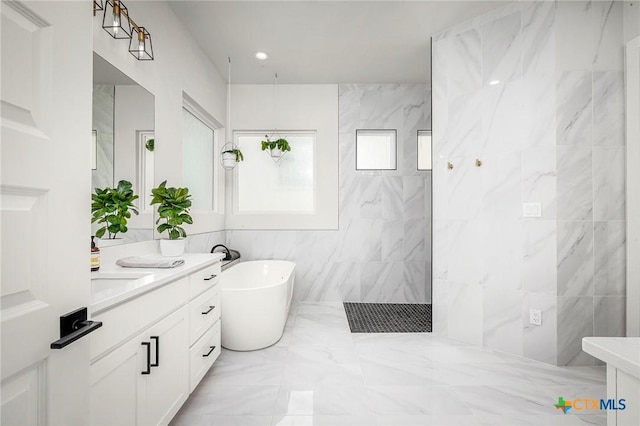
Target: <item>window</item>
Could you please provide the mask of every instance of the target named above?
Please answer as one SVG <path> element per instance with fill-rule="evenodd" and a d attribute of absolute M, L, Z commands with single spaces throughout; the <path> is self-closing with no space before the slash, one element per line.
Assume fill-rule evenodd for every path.
<path fill-rule="evenodd" d="M 198 108 L 185 102 L 183 109 L 183 172 L 184 184 L 192 195 L 192 209 L 197 210 L 215 210 L 215 188 L 214 181 L 215 163 L 214 159 L 215 137 L 215 123 L 207 118 L 206 114 L 201 112 Z"/>
<path fill-rule="evenodd" d="M 418 130 L 417 143 L 418 143 L 417 150 L 417 156 L 418 160 L 417 167 L 418 170 L 432 170 L 432 134 L 431 130 Z"/>
<path fill-rule="evenodd" d="M 394 170 L 397 168 L 396 155 L 396 130 L 356 130 L 356 170 Z"/>
<path fill-rule="evenodd" d="M 234 208 L 236 213 L 314 213 L 316 209 L 315 200 L 315 159 L 316 133 L 312 131 L 299 131 L 283 133 L 279 137 L 284 137 L 292 148 L 277 163 L 272 159 L 267 151 L 261 151 L 261 142 L 269 132 L 261 131 L 250 132 L 235 132 L 235 142 L 244 153 L 244 160 L 240 167 L 236 167 L 235 204 Z"/>
<path fill-rule="evenodd" d="M 154 163 L 155 139 L 153 131 L 137 131 L 138 170 L 138 183 L 140 202 L 140 211 L 144 212 L 148 211 L 153 212 L 153 208 L 150 204 L 152 199 L 151 191 L 154 186 Z"/>

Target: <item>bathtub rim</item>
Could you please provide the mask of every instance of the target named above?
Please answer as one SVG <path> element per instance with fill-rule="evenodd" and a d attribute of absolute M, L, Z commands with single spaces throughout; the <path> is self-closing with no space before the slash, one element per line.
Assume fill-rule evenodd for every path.
<path fill-rule="evenodd" d="M 296 267 L 296 263 L 291 261 L 285 260 L 269 259 L 264 260 L 255 260 L 240 262 L 232 266 L 223 272 L 227 272 L 240 265 L 248 263 L 278 262 L 282 262 L 293 265 L 290 272 L 286 279 L 270 285 L 266 286 L 256 287 L 234 288 L 225 288 L 221 277 L 220 286 L 221 291 L 241 292 L 242 291 L 255 291 L 271 289 L 275 287 L 279 286 L 287 282 L 294 275 Z"/>

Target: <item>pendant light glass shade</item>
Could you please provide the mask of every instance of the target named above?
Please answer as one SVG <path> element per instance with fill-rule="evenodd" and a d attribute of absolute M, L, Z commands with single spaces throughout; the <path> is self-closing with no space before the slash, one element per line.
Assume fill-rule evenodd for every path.
<path fill-rule="evenodd" d="M 103 0 L 94 0 L 93 5 L 94 3 L 94 12 L 99 10 L 101 11 L 104 9 L 103 4 Z M 94 15 L 95 17 L 95 12 Z"/>
<path fill-rule="evenodd" d="M 128 11 L 125 5 L 120 0 L 108 0 L 104 8 L 103 23 L 102 28 L 114 38 L 121 39 L 130 38 L 132 31 L 128 16 Z"/>
<path fill-rule="evenodd" d="M 135 57 L 139 60 L 154 60 L 151 40 L 149 32 L 143 27 L 133 27 L 133 32 L 132 36 L 130 40 L 129 52 Z"/>

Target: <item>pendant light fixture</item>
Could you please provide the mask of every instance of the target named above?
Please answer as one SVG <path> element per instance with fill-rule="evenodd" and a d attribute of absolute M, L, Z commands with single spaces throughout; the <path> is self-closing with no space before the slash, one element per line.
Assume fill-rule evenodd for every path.
<path fill-rule="evenodd" d="M 132 37 L 130 39 L 129 51 L 136 59 L 141 60 L 153 60 L 153 53 L 151 41 L 149 32 L 143 27 L 139 27 L 134 25 Z"/>
<path fill-rule="evenodd" d="M 222 146 L 220 154 L 220 160 L 222 167 L 226 170 L 231 170 L 235 168 L 238 162 L 243 161 L 243 155 L 238 146 L 233 141 L 233 136 L 231 126 L 231 59 L 229 56 L 228 61 L 228 76 L 227 99 L 227 111 L 225 135 L 227 139 L 227 143 Z"/>
<path fill-rule="evenodd" d="M 102 11 L 104 8 L 103 4 L 103 0 L 94 0 L 93 3 L 93 16 L 96 16 L 96 12 L 98 11 Z"/>
<path fill-rule="evenodd" d="M 104 10 L 103 17 L 103 29 L 115 39 L 130 39 L 129 52 L 138 60 L 154 60 L 150 33 L 143 27 L 138 25 L 130 16 L 127 8 L 121 0 L 105 0 L 103 8 L 103 0 L 94 0 L 93 5 L 93 12 L 95 16 L 97 10 Z"/>
<path fill-rule="evenodd" d="M 131 37 L 131 25 L 129 20 L 127 7 L 119 0 L 107 0 L 107 3 L 104 8 L 103 23 L 102 28 L 115 39 L 125 39 Z"/>

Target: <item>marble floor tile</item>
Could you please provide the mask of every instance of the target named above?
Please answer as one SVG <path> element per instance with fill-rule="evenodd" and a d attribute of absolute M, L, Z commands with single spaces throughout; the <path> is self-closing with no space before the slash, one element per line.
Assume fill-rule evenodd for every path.
<path fill-rule="evenodd" d="M 214 384 L 210 375 L 205 384 L 204 380 L 195 392 L 190 395 L 191 400 L 188 407 L 189 411 L 195 414 L 246 415 L 256 416 L 265 415 L 271 415 L 275 408 L 279 390 L 279 386 L 256 386 L 234 385 L 222 385 Z"/>
<path fill-rule="evenodd" d="M 172 426 L 263 426 L 270 425 L 272 420 L 272 416 L 244 416 L 240 415 L 236 416 L 214 415 L 202 415 L 198 416 L 181 416 L 172 422 Z"/>
<path fill-rule="evenodd" d="M 453 388 L 462 400 L 472 412 L 480 415 L 485 414 L 493 414 L 497 415 L 512 414 L 530 415 L 543 414 L 553 415 L 559 412 L 553 405 L 554 399 L 546 395 L 541 389 L 536 386 L 509 385 L 491 386 L 454 386 Z"/>
<path fill-rule="evenodd" d="M 281 386 L 275 410 L 275 415 L 322 415 L 345 416 L 357 413 L 371 413 L 371 402 L 368 396 L 367 390 L 364 385 L 340 385 L 296 386 Z"/>
<path fill-rule="evenodd" d="M 552 406 L 560 395 L 566 398 L 601 398 L 606 391 L 604 367 L 560 367 L 428 333 L 388 333 L 350 334 L 342 303 L 303 303 L 293 305 L 283 338 L 277 344 L 262 350 L 246 352 L 223 350 L 220 357 L 171 422 L 171 426 L 204 425 L 218 426 L 319 425 L 327 426 L 476 425 L 606 425 L 606 416 L 599 412 L 563 415 Z"/>

